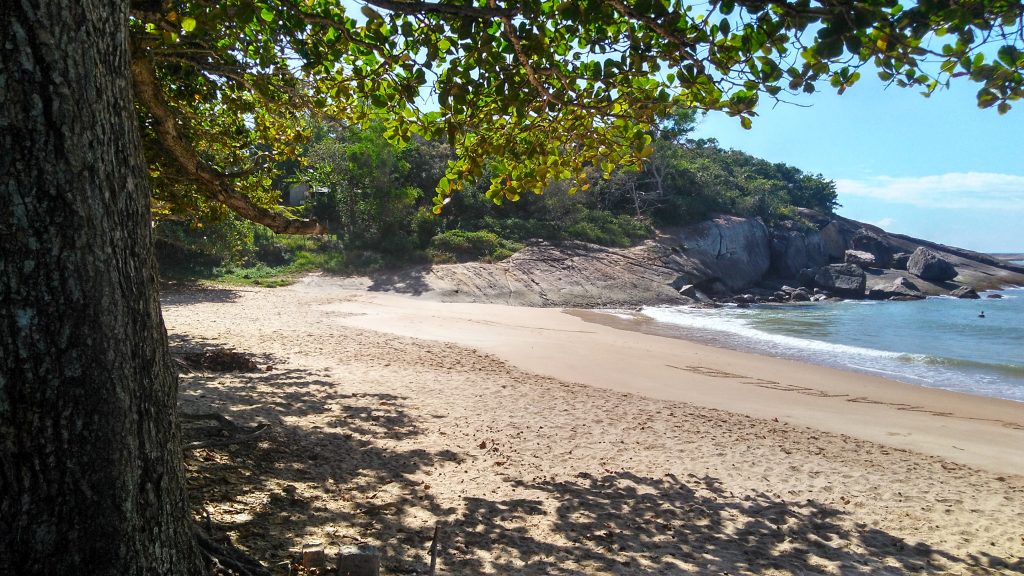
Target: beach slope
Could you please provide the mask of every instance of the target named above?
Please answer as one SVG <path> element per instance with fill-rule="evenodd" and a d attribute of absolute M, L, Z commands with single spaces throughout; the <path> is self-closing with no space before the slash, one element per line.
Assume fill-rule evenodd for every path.
<path fill-rule="evenodd" d="M 245 452 L 198 452 L 188 466 L 201 479 L 205 459 L 236 459 L 248 471 L 227 490 L 209 485 L 201 495 L 214 519 L 254 551 L 297 546 L 305 539 L 369 541 L 385 550 L 385 574 L 425 569 L 433 527 L 443 523 L 442 574 L 686 574 L 1013 573 L 1024 570 L 1024 405 L 911 386 L 856 374 L 714 348 L 627 330 L 637 320 L 555 310 L 431 302 L 407 297 L 348 290 L 316 278 L 289 288 L 186 291 L 165 295 L 164 308 L 173 346 L 179 350 L 227 347 L 255 355 L 262 371 L 249 374 L 196 373 L 182 377 L 182 408 L 186 413 L 217 411 L 241 423 L 269 422 L 271 431 Z"/>

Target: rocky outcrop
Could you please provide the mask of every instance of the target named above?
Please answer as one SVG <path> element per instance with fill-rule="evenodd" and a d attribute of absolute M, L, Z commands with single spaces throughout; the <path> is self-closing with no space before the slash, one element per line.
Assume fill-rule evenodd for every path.
<path fill-rule="evenodd" d="M 838 221 L 833 220 L 820 229 L 820 234 L 826 249 L 826 253 L 829 258 L 833 260 L 841 260 L 847 248 L 847 242 L 843 232 L 842 227 Z"/>
<path fill-rule="evenodd" d="M 847 250 L 845 253 L 844 262 L 857 265 L 861 267 L 875 267 L 877 264 L 876 257 L 869 252 L 854 250 Z"/>
<path fill-rule="evenodd" d="M 963 299 L 980 299 L 980 295 L 972 288 L 968 286 L 962 286 L 950 292 L 950 296 Z"/>
<path fill-rule="evenodd" d="M 818 301 L 835 297 L 863 298 L 870 280 L 869 298 L 902 299 L 950 293 L 949 282 L 923 279 L 898 269 L 902 253 L 910 254 L 924 248 L 952 266 L 958 283 L 980 290 L 1024 284 L 1024 267 L 968 252 L 889 233 L 879 228 L 834 216 L 799 209 L 799 222 L 783 223 L 771 231 L 758 219 L 721 216 L 693 226 L 663 230 L 658 238 L 628 249 L 607 248 L 578 242 L 557 243 L 533 242 L 509 259 L 495 264 L 471 263 L 432 266 L 344 281 L 346 286 L 421 295 L 444 301 L 487 302 L 535 306 L 586 307 L 700 303 L 714 306 L 709 296 L 720 302 L 752 303 Z M 868 267 L 869 273 L 854 263 L 841 263 L 857 237 L 859 245 L 881 253 L 888 249 L 892 268 Z"/>
<path fill-rule="evenodd" d="M 899 277 L 890 283 L 873 286 L 868 289 L 867 295 L 869 299 L 878 300 L 896 300 L 921 299 L 925 297 L 920 291 L 918 287 L 905 277 Z"/>
<path fill-rule="evenodd" d="M 854 264 L 832 264 L 819 269 L 815 277 L 815 284 L 820 288 L 826 290 L 839 297 L 859 299 L 865 297 L 866 276 L 862 268 Z"/>
<path fill-rule="evenodd" d="M 922 247 L 918 247 L 909 258 L 907 265 L 907 271 L 921 279 L 940 282 L 954 279 L 958 274 L 954 266 L 949 262 L 928 248 Z"/>
<path fill-rule="evenodd" d="M 773 276 L 787 279 L 796 278 L 802 269 L 818 267 L 828 263 L 828 253 L 821 234 L 816 231 L 807 232 L 790 229 L 782 229 L 771 232 L 771 262 L 770 271 Z"/>
<path fill-rule="evenodd" d="M 860 230 L 851 237 L 851 244 L 854 250 L 862 252 L 866 252 L 872 255 L 874 262 L 871 266 L 875 266 L 883 268 L 888 268 L 892 259 L 893 252 L 890 246 L 877 234 L 864 230 Z"/>
<path fill-rule="evenodd" d="M 784 278 L 794 277 L 799 271 L 801 267 L 792 263 L 806 260 L 806 248 L 803 235 L 798 232 L 786 230 L 772 231 L 770 248 L 771 256 L 771 272 L 777 276 Z"/>
<path fill-rule="evenodd" d="M 771 262 L 768 229 L 760 219 L 741 218 L 732 216 L 720 216 L 696 225 L 668 231 L 668 239 L 678 241 L 678 250 L 671 265 L 690 270 L 690 283 L 713 293 L 734 293 L 758 282 L 768 270 Z"/>

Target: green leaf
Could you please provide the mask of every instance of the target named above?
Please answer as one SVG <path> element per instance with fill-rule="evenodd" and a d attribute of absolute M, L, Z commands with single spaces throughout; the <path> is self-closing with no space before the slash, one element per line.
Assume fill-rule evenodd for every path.
<path fill-rule="evenodd" d="M 181 28 L 187 32 L 191 32 L 195 29 L 196 25 L 196 20 L 191 17 L 184 17 L 181 22 Z"/>
<path fill-rule="evenodd" d="M 752 128 L 752 120 L 746 116 L 741 116 L 740 121 L 741 125 L 744 129 L 749 130 Z"/>
<path fill-rule="evenodd" d="M 269 7 L 265 7 L 261 9 L 260 15 L 262 19 L 268 22 L 272 22 L 274 19 L 274 13 Z"/>

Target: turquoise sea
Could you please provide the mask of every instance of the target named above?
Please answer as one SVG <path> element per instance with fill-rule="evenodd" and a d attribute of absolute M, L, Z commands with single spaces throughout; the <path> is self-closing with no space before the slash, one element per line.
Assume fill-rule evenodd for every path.
<path fill-rule="evenodd" d="M 997 291 L 1003 298 L 990 300 L 984 292 L 982 300 L 963 300 L 947 297 L 936 297 L 909 302 L 850 301 L 793 305 L 761 305 L 744 308 L 729 306 L 716 309 L 700 309 L 684 307 L 644 307 L 641 312 L 663 325 L 660 332 L 699 342 L 874 374 L 909 383 L 1024 402 L 1024 287 Z"/>

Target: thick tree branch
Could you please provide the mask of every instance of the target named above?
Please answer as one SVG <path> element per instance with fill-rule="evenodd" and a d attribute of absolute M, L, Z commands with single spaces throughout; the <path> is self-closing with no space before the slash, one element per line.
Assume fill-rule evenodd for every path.
<path fill-rule="evenodd" d="M 259 206 L 235 189 L 229 177 L 216 170 L 203 161 L 179 131 L 177 118 L 165 101 L 151 60 L 145 54 L 137 54 L 132 57 L 131 68 L 135 98 L 152 116 L 158 141 L 191 180 L 197 183 L 200 192 L 209 198 L 226 206 L 245 219 L 265 226 L 276 233 L 291 234 L 320 234 L 326 231 L 316 220 L 293 219 L 282 213 Z"/>

